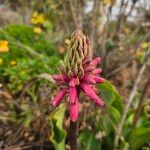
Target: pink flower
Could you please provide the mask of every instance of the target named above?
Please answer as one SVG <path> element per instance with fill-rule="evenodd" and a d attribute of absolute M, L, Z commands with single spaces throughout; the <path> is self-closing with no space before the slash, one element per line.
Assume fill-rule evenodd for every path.
<path fill-rule="evenodd" d="M 76 121 L 78 119 L 79 109 L 79 96 L 81 92 L 84 92 L 90 99 L 92 101 L 98 106 L 102 106 L 105 104 L 104 103 L 100 97 L 95 92 L 99 90 L 95 87 L 96 84 L 100 84 L 104 82 L 105 81 L 100 75 L 102 71 L 100 68 L 96 68 L 99 63 L 100 63 L 101 59 L 102 58 L 98 57 L 94 59 L 92 59 L 90 51 L 91 51 L 91 47 L 90 47 L 88 39 L 81 31 L 77 30 L 72 35 L 72 42 L 68 56 L 66 61 L 66 65 L 65 67 L 61 67 L 60 72 L 61 70 L 61 74 L 54 75 L 52 76 L 53 78 L 60 87 L 63 89 L 59 91 L 56 96 L 52 101 L 51 103 L 53 106 L 57 106 L 62 100 L 65 95 L 69 96 L 68 97 L 69 104 L 70 118 L 72 121 Z M 73 46 L 73 44 L 78 42 L 78 45 Z"/>

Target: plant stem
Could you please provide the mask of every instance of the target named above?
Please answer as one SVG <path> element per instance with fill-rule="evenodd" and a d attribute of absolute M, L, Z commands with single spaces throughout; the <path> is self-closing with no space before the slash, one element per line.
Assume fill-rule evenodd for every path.
<path fill-rule="evenodd" d="M 70 146 L 71 150 L 77 150 L 77 122 L 70 121 Z"/>
<path fill-rule="evenodd" d="M 135 114 L 132 124 L 132 128 L 134 128 L 135 127 L 138 120 L 140 116 L 142 110 L 145 97 L 148 90 L 148 88 L 150 84 L 150 77 L 144 87 L 141 98 L 140 100 L 137 108 Z"/>

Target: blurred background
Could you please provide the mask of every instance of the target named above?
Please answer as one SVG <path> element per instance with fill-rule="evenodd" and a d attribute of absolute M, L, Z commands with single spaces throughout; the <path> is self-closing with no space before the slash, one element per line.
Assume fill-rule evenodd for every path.
<path fill-rule="evenodd" d="M 67 47 L 70 43 L 70 35 L 76 29 L 81 29 L 85 34 L 89 36 L 93 49 L 93 55 L 102 57 L 102 62 L 100 66 L 103 70 L 102 76 L 108 81 L 99 86 L 99 93 L 105 102 L 105 107 L 101 109 L 92 104 L 82 95 L 80 115 L 78 123 L 78 139 L 79 149 L 83 150 L 112 150 L 114 146 L 121 150 L 136 149 L 145 150 L 150 149 L 150 68 L 150 1 L 148 0 L 25 0 L 0 0 L 0 149 L 9 150 L 21 150 L 28 149 L 43 150 L 50 149 L 63 150 L 63 146 L 69 150 L 68 132 L 69 122 L 69 116 L 64 103 L 55 109 L 50 106 L 50 101 L 56 93 L 57 87 L 52 81 L 50 75 L 58 72 L 57 69 L 63 62 Z"/>

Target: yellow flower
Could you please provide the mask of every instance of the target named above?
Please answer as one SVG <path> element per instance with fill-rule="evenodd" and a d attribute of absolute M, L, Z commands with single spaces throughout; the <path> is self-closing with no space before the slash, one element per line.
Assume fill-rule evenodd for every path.
<path fill-rule="evenodd" d="M 3 59 L 1 57 L 0 59 L 0 65 L 4 64 L 3 63 Z"/>
<path fill-rule="evenodd" d="M 33 24 L 43 24 L 45 20 L 45 18 L 44 14 L 36 12 L 33 12 L 31 20 L 32 25 Z"/>
<path fill-rule="evenodd" d="M 9 41 L 4 40 L 0 40 L 0 52 L 5 53 L 3 52 L 8 52 L 9 51 L 8 42 Z"/>
<path fill-rule="evenodd" d="M 66 40 L 64 41 L 66 45 L 68 45 L 72 42 L 68 39 L 64 39 Z"/>
<path fill-rule="evenodd" d="M 32 17 L 36 17 L 38 14 L 38 12 L 36 10 L 34 13 L 33 11 Z"/>
<path fill-rule="evenodd" d="M 13 66 L 16 65 L 16 61 L 12 60 L 11 62 L 10 60 L 10 64 Z"/>
<path fill-rule="evenodd" d="M 115 4 L 115 0 L 102 0 L 103 3 L 109 5 L 114 5 Z"/>
<path fill-rule="evenodd" d="M 140 46 L 144 49 L 148 48 L 150 45 L 150 43 L 148 42 L 143 42 L 143 44 L 142 42 Z"/>
<path fill-rule="evenodd" d="M 40 27 L 34 27 L 34 32 L 38 34 L 40 34 L 42 31 Z"/>
<path fill-rule="evenodd" d="M 123 31 L 125 34 L 129 34 L 130 33 L 130 29 L 128 27 L 124 27 Z"/>

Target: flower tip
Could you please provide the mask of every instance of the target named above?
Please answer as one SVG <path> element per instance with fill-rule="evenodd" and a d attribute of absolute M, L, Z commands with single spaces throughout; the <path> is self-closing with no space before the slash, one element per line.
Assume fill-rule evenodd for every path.
<path fill-rule="evenodd" d="M 76 122 L 78 118 L 74 118 L 70 117 L 70 118 L 72 122 Z"/>
<path fill-rule="evenodd" d="M 67 91 L 67 89 L 65 89 L 60 91 L 59 91 L 54 99 L 55 100 L 52 100 L 51 104 L 55 107 L 56 106 L 61 102 Z"/>
<path fill-rule="evenodd" d="M 49 103 L 54 107 L 58 106 L 57 105 L 54 100 L 53 102 L 52 100 L 52 102 Z"/>
<path fill-rule="evenodd" d="M 99 101 L 95 101 L 96 105 L 100 107 L 101 107 L 106 103 L 100 99 Z"/>
<path fill-rule="evenodd" d="M 98 76 L 94 76 L 93 79 L 97 82 L 95 83 L 100 84 L 105 82 L 105 79 L 101 77 Z"/>
<path fill-rule="evenodd" d="M 101 74 L 102 73 L 102 69 L 98 68 L 94 70 L 93 73 L 96 74 Z"/>
<path fill-rule="evenodd" d="M 104 106 L 105 104 L 105 102 L 103 100 L 101 103 L 101 106 Z"/>
<path fill-rule="evenodd" d="M 99 63 L 101 60 L 101 59 L 102 58 L 98 57 L 96 58 Z"/>
<path fill-rule="evenodd" d="M 101 58 L 99 57 L 96 58 L 91 61 L 91 64 L 95 66 L 101 62 Z"/>
<path fill-rule="evenodd" d="M 103 78 L 100 79 L 102 80 L 101 83 L 105 83 L 103 82 L 107 81 Z"/>

